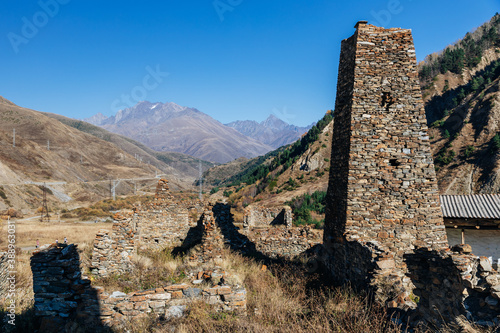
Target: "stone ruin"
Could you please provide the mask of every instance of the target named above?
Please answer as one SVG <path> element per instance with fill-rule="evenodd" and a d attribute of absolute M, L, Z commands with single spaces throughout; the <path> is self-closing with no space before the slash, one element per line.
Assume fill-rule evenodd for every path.
<path fill-rule="evenodd" d="M 33 275 L 33 289 L 35 296 L 34 310 L 37 317 L 41 319 L 41 332 L 57 332 L 62 331 L 68 318 L 75 319 L 78 311 L 78 317 L 88 322 L 94 320 L 99 310 L 99 306 L 95 290 L 90 285 L 90 280 L 83 277 L 80 270 L 80 260 L 76 245 L 54 244 L 46 249 L 35 251 L 31 259 L 31 267 Z"/>
<path fill-rule="evenodd" d="M 106 293 L 102 287 L 93 287 L 90 280 L 82 275 L 80 269 L 80 261 L 76 244 L 53 244 L 46 248 L 35 251 L 31 259 L 31 264 L 33 275 L 33 288 L 35 296 L 35 316 L 41 320 L 40 332 L 61 332 L 78 330 L 78 325 L 85 325 L 88 331 L 91 328 L 97 332 L 104 331 L 108 332 L 107 328 L 112 327 L 119 328 L 128 322 L 151 315 L 161 316 L 168 319 L 180 315 L 193 301 L 203 301 L 213 305 L 218 309 L 229 311 L 246 312 L 246 292 L 244 288 L 225 284 L 210 286 L 199 284 L 204 280 L 212 278 L 212 272 L 198 272 L 197 276 L 200 280 L 189 283 L 171 284 L 163 287 L 127 293 L 120 292 Z"/>
<path fill-rule="evenodd" d="M 119 214 L 115 214 L 114 221 L 111 233 L 106 230 L 101 230 L 96 234 L 92 256 L 91 268 L 93 274 L 105 277 L 115 274 L 122 274 L 132 271 L 132 256 L 135 252 L 136 248 L 136 239 L 135 235 L 136 231 L 133 224 L 125 217 Z"/>
<path fill-rule="evenodd" d="M 92 274 L 97 277 L 107 277 L 129 273 L 134 269 L 133 257 L 139 249 L 161 249 L 167 247 L 176 247 L 187 252 L 186 260 L 197 267 L 196 279 L 191 283 L 175 284 L 159 288 L 128 293 L 117 292 L 107 293 L 100 287 L 92 287 L 89 279 L 82 277 L 79 268 L 79 256 L 76 246 L 61 244 L 37 251 L 32 258 L 35 299 L 35 315 L 42 319 L 42 328 L 47 331 L 68 324 L 68 320 L 83 317 L 105 327 L 118 327 L 127 321 L 152 313 L 168 318 L 173 310 L 184 309 L 193 301 L 200 300 L 214 305 L 219 310 L 246 312 L 246 290 L 241 286 L 228 284 L 229 272 L 222 272 L 217 266 L 223 258 L 225 246 L 249 254 L 260 253 L 265 256 L 292 258 L 320 243 L 322 233 L 305 228 L 291 228 L 291 208 L 253 208 L 254 220 L 241 230 L 235 226 L 230 206 L 222 203 L 205 206 L 202 211 L 199 204 L 175 202 L 168 189 L 168 181 L 160 179 L 154 199 L 150 203 L 136 209 L 132 212 L 115 214 L 112 229 L 99 231 L 94 241 L 91 263 Z M 201 213 L 195 225 L 189 212 L 193 210 Z M 202 281 L 218 281 L 219 283 L 210 287 L 198 285 Z"/>
<path fill-rule="evenodd" d="M 2 300 L 6 295 L 7 290 L 9 289 L 8 287 L 9 283 L 8 279 L 9 275 L 8 260 L 8 253 L 6 252 L 0 252 L 0 300 Z"/>
<path fill-rule="evenodd" d="M 261 227 L 268 228 L 269 226 L 273 226 L 282 225 L 288 228 L 292 228 L 292 211 L 289 206 L 277 207 L 260 207 L 251 205 L 245 208 L 245 213 L 243 223 L 245 229 Z"/>
<path fill-rule="evenodd" d="M 437 327 L 443 322 L 456 322 L 459 315 L 484 323 L 498 323 L 499 275 L 481 259 L 469 254 L 449 251 L 439 200 L 437 183 L 428 135 L 426 118 L 418 78 L 417 65 L 411 31 L 397 28 L 385 29 L 359 21 L 356 26 L 355 34 L 342 42 L 337 89 L 331 163 L 324 235 L 325 265 L 337 281 L 372 290 L 375 300 L 390 307 L 404 310 L 415 309 L 412 313 L 413 322 L 431 323 Z"/>

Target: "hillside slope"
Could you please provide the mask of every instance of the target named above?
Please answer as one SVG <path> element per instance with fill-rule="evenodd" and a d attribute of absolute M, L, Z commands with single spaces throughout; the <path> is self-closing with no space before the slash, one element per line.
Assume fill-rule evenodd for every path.
<path fill-rule="evenodd" d="M 199 178 L 199 163 L 201 162 L 203 171 L 215 165 L 213 163 L 198 159 L 185 154 L 173 152 L 158 152 L 138 142 L 124 136 L 110 132 L 100 127 L 82 121 L 69 118 L 60 115 L 48 113 L 44 114 L 61 122 L 67 125 L 111 143 L 144 163 L 150 164 L 158 168 L 170 178 L 172 177 L 176 178 L 186 186 L 190 184 L 197 178 Z"/>
<path fill-rule="evenodd" d="M 151 165 L 139 161 L 111 143 L 66 125 L 39 112 L 20 107 L 0 96 L 0 191 L 0 209 L 11 207 L 18 209 L 35 209 L 40 205 L 42 192 L 39 185 L 26 185 L 33 182 L 41 184 L 46 182 L 51 190 L 48 200 L 55 205 L 77 206 L 83 203 L 108 197 L 110 193 L 110 179 L 151 178 L 161 171 Z M 118 194 L 133 190 L 130 184 L 123 183 L 117 189 Z M 15 148 L 13 142 L 13 134 L 15 128 Z"/>
<path fill-rule="evenodd" d="M 241 157 L 249 158 L 265 154 L 273 148 L 244 135 L 232 128 L 225 126 L 209 116 L 193 108 L 184 107 L 173 103 L 160 103 L 140 102 L 134 107 L 119 111 L 115 116 L 100 121 L 96 124 L 112 132 L 120 134 L 140 142 L 157 151 L 168 151 L 179 152 L 209 161 L 220 163 L 228 162 Z M 99 118 L 94 116 L 91 121 Z"/>
<path fill-rule="evenodd" d="M 279 205 L 304 194 L 311 194 L 317 191 L 326 191 L 327 186 L 331 152 L 331 134 L 333 127 L 332 115 L 328 113 L 301 138 L 293 144 L 273 151 L 264 156 L 247 161 L 242 161 L 237 165 L 224 165 L 213 168 L 205 173 L 206 178 L 215 178 L 211 175 L 219 173 L 223 170 L 242 170 L 217 183 L 225 188 L 223 189 L 216 188 L 212 191 L 214 199 L 224 194 L 238 208 L 253 203 L 261 205 Z"/>
<path fill-rule="evenodd" d="M 472 33 L 467 34 L 464 39 L 449 47 L 438 55 L 432 55 L 427 58 L 425 63 L 420 65 L 419 71 L 427 118 L 430 125 L 429 131 L 435 162 L 440 193 L 451 194 L 497 193 L 500 189 L 500 161 L 499 157 L 500 143 L 498 136 L 500 129 L 500 38 L 498 32 L 500 25 L 500 15 L 497 14 L 489 21 Z"/>

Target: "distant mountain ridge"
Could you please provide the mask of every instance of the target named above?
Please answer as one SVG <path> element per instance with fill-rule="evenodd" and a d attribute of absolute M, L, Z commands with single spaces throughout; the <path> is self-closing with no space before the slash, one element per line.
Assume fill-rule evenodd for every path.
<path fill-rule="evenodd" d="M 247 136 L 260 141 L 276 149 L 282 146 L 295 142 L 314 125 L 314 123 L 305 127 L 301 127 L 289 124 L 271 114 L 267 119 L 259 123 L 259 122 L 251 120 L 237 121 L 232 122 L 224 125 L 234 128 L 239 132 Z"/>
<path fill-rule="evenodd" d="M 145 101 L 139 103 L 133 107 L 118 111 L 115 116 L 107 117 L 99 114 L 84 120 L 112 132 L 126 136 L 140 142 L 157 151 L 170 151 L 183 153 L 212 162 L 223 163 L 242 157 L 249 158 L 265 154 L 274 148 L 259 141 L 244 135 L 232 128 L 224 125 L 206 114 L 194 108 L 184 107 L 171 102 L 163 103 L 153 103 Z"/>

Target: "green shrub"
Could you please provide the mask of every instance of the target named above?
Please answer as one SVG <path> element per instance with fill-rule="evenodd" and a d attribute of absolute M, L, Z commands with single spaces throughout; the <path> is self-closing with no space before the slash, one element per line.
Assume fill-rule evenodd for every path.
<path fill-rule="evenodd" d="M 470 157 L 473 153 L 475 150 L 475 149 L 472 145 L 468 145 L 466 148 L 465 153 L 466 158 Z"/>

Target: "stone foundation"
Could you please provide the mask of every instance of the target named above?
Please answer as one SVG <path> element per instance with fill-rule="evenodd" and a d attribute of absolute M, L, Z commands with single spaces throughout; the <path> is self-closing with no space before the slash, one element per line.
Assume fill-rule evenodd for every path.
<path fill-rule="evenodd" d="M 132 292 L 127 294 L 120 292 L 107 293 L 100 291 L 98 295 L 101 311 L 100 318 L 105 325 L 110 326 L 118 326 L 122 325 L 128 321 L 143 317 L 147 317 L 148 314 L 154 314 L 168 319 L 175 316 L 175 311 L 181 312 L 194 301 L 202 301 L 214 305 L 217 310 L 244 312 L 246 311 L 246 293 L 245 289 L 226 285 L 219 285 L 211 287 L 200 287 L 199 285 L 185 284 L 175 284 L 159 288 L 142 291 Z"/>
<path fill-rule="evenodd" d="M 194 301 L 202 301 L 214 305 L 216 310 L 246 312 L 246 292 L 244 288 L 226 284 L 224 280 L 224 274 L 219 274 L 219 281 L 216 285 L 214 270 L 198 272 L 196 279 L 192 283 L 174 284 L 155 289 L 132 292 L 127 294 L 120 292 L 106 293 L 102 287 L 92 287 L 90 280 L 83 278 L 81 274 L 79 256 L 76 245 L 54 244 L 47 249 L 35 251 L 31 259 L 31 265 L 33 276 L 33 288 L 35 300 L 35 316 L 41 320 L 41 332 L 58 332 L 68 331 L 69 322 L 80 321 L 93 327 L 99 332 L 106 326 L 118 327 L 135 319 L 145 317 L 152 313 L 168 319 L 177 315 L 180 309 L 185 309 Z"/>

